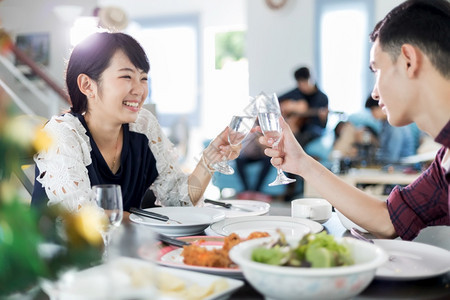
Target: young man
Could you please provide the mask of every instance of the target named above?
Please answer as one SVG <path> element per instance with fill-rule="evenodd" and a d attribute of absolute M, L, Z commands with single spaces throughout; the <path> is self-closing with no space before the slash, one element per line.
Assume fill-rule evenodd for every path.
<path fill-rule="evenodd" d="M 306 67 L 301 67 L 295 71 L 294 76 L 297 83 L 297 87 L 279 97 L 280 107 L 283 115 L 286 119 L 300 144 L 304 147 L 313 140 L 321 136 L 327 124 L 328 112 L 328 98 L 317 86 L 311 77 L 310 70 Z"/>
<path fill-rule="evenodd" d="M 375 28 L 371 35 L 373 44 L 370 55 L 370 66 L 377 78 L 372 95 L 387 116 L 389 123 L 394 126 L 402 126 L 415 122 L 420 129 L 428 133 L 442 146 L 431 166 L 414 182 L 405 188 L 395 188 L 385 203 L 345 183 L 315 160 L 306 154 L 295 138 L 284 120 L 280 119 L 284 131 L 282 140 L 275 149 L 267 148 L 265 152 L 271 159 L 272 164 L 288 172 L 297 174 L 303 177 L 333 205 L 354 222 L 381 238 L 394 238 L 399 236 L 403 239 L 413 240 L 424 227 L 439 225 L 450 225 L 449 207 L 450 161 L 450 70 L 450 2 L 446 0 L 407 0 L 392 10 Z M 274 142 L 262 136 L 259 141 L 269 147 Z"/>

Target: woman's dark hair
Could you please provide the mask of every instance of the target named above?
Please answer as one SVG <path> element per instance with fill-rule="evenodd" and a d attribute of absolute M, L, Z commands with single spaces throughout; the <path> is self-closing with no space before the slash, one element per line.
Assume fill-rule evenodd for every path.
<path fill-rule="evenodd" d="M 135 39 L 128 35 L 123 33 L 113 33 L 103 32 L 101 33 L 94 33 L 79 44 L 72 51 L 67 68 L 66 75 L 66 84 L 72 105 L 71 112 L 80 114 L 86 112 L 87 108 L 87 98 L 80 90 L 77 83 L 77 79 L 80 74 L 85 74 L 95 81 L 98 82 L 102 73 L 110 64 L 111 59 L 117 50 L 122 50 L 130 60 L 136 68 L 148 73 L 150 67 L 148 59 L 142 47 Z"/>
<path fill-rule="evenodd" d="M 386 15 L 386 17 L 377 24 L 369 37 L 373 43 L 378 37 L 381 49 L 389 53 L 393 61 L 395 62 L 400 53 L 402 44 L 411 44 L 421 49 L 429 58 L 434 67 L 446 78 L 450 78 L 450 2 L 447 0 L 407 0 L 396 7 Z"/>

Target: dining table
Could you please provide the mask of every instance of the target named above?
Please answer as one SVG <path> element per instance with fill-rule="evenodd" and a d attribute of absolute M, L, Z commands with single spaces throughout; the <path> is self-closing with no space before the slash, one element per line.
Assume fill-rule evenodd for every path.
<path fill-rule="evenodd" d="M 352 299 L 450 299 L 450 271 L 445 274 L 430 278 L 419 280 L 406 280 L 398 281 L 374 279 L 364 291 Z M 416 241 L 440 247 L 450 251 L 450 227 L 427 228 L 426 232 L 422 232 L 415 241 Z M 335 237 L 351 237 L 350 231 L 344 227 L 337 216 L 336 212 L 332 212 L 332 217 L 326 222 L 322 224 L 324 228 L 327 232 Z M 243 287 L 235 292 L 230 299 L 264 299 L 263 295 L 258 292 L 246 281 Z M 268 214 L 276 216 L 291 216 L 291 209 L 290 205 L 272 205 Z M 367 234 L 366 237 L 374 239 L 374 236 Z"/>
<path fill-rule="evenodd" d="M 363 292 L 350 299 L 450 299 L 450 272 L 420 280 L 382 280 L 375 278 Z M 450 251 L 450 226 L 428 229 L 420 234 L 415 241 L 443 248 Z M 325 231 L 335 237 L 351 237 L 350 232 L 342 225 L 337 214 L 333 211 L 330 219 L 322 224 Z M 264 297 L 244 279 L 244 284 L 231 295 L 230 299 L 264 299 Z M 269 210 L 266 215 L 275 216 L 291 216 L 291 208 L 290 203 L 282 202 L 284 203 L 272 203 Z M 42 300 L 46 300 L 50 298 L 44 293 L 40 292 L 35 299 Z M 128 222 L 120 226 L 124 227 L 133 228 L 138 226 L 132 222 Z M 369 238 L 375 238 L 373 235 L 365 234 Z M 207 235 L 207 229 L 206 231 L 199 235 Z"/>

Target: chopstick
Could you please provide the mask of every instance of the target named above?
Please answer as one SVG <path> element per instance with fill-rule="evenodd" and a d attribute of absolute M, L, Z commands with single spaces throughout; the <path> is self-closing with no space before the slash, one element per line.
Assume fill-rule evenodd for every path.
<path fill-rule="evenodd" d="M 209 203 L 215 205 L 221 206 L 227 208 L 231 208 L 232 204 L 219 201 L 217 201 L 209 199 L 205 199 L 204 201 L 205 203 Z"/>
<path fill-rule="evenodd" d="M 171 221 L 178 223 L 176 224 L 181 224 L 181 222 L 174 220 L 170 219 L 168 216 L 157 213 L 144 210 L 139 208 L 131 207 L 129 211 L 130 212 L 135 214 L 138 215 L 155 219 L 166 222 Z"/>
<path fill-rule="evenodd" d="M 190 245 L 191 243 L 181 240 L 176 239 L 166 235 L 159 233 L 156 234 L 156 239 L 166 244 L 173 245 L 173 246 L 182 247 L 186 245 Z"/>

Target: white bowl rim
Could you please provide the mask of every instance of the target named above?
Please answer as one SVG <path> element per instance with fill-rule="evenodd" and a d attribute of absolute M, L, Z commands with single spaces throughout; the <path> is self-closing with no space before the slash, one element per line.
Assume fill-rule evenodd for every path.
<path fill-rule="evenodd" d="M 376 258 L 368 262 L 365 262 L 348 266 L 344 266 L 324 268 L 309 268 L 271 265 L 252 261 L 243 258 L 236 253 L 243 248 L 253 248 L 266 242 L 273 240 L 273 236 L 272 237 L 264 238 L 255 239 L 243 242 L 233 247 L 229 253 L 230 258 L 245 272 L 246 265 L 261 271 L 268 271 L 272 273 L 278 273 L 286 275 L 307 276 L 319 277 L 328 276 L 339 276 L 364 272 L 372 270 L 374 271 L 388 260 L 388 253 L 380 247 L 374 244 L 348 237 L 335 238 L 337 242 L 345 241 L 351 243 L 362 245 L 365 247 L 373 248 L 376 253 Z"/>
<path fill-rule="evenodd" d="M 347 217 L 341 212 L 336 208 L 334 208 L 340 222 L 345 228 L 349 230 L 353 227 L 357 228 L 359 230 L 364 233 L 368 233 L 368 231 L 364 228 L 360 226 L 351 220 Z"/>

